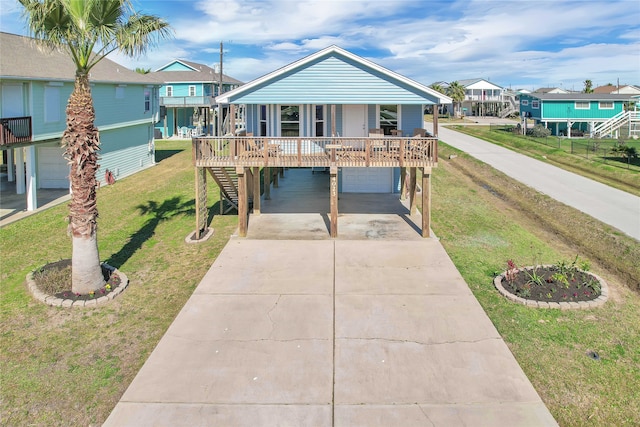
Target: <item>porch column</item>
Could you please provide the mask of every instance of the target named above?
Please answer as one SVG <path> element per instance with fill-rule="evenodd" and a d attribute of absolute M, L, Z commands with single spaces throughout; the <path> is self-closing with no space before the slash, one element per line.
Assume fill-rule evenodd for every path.
<path fill-rule="evenodd" d="M 195 184 L 196 218 L 196 227 L 195 238 L 197 240 L 204 236 L 207 225 L 208 216 L 207 201 L 207 188 L 206 169 L 201 167 L 195 167 Z M 222 206 L 223 200 L 221 196 L 220 203 Z"/>
<path fill-rule="evenodd" d="M 7 166 L 8 182 L 13 182 L 15 181 L 15 177 L 14 156 L 14 149 L 10 149 L 8 150 L 7 151 Z"/>
<path fill-rule="evenodd" d="M 25 176 L 24 153 L 24 148 L 19 148 L 15 150 L 16 157 L 15 155 L 16 169 L 16 194 L 25 194 Z"/>
<path fill-rule="evenodd" d="M 279 180 L 278 182 L 279 173 L 278 168 L 275 168 L 273 176 L 273 184 L 274 188 L 279 188 Z"/>
<path fill-rule="evenodd" d="M 430 237 L 430 215 L 431 201 L 430 182 L 431 168 L 426 168 L 422 168 L 422 238 Z"/>
<path fill-rule="evenodd" d="M 229 131 L 231 135 L 235 135 L 236 133 L 236 127 L 235 108 L 235 104 L 230 104 L 229 107 Z"/>
<path fill-rule="evenodd" d="M 236 167 L 236 172 L 238 176 L 238 229 L 239 229 L 238 233 L 240 237 L 246 237 L 247 233 L 248 225 L 248 206 L 247 193 L 246 170 L 244 167 Z"/>
<path fill-rule="evenodd" d="M 270 167 L 266 166 L 263 168 L 264 184 L 264 196 L 265 200 L 270 200 L 270 196 L 271 176 L 271 172 Z"/>
<path fill-rule="evenodd" d="M 27 203 L 27 211 L 32 211 L 37 209 L 37 200 L 36 177 L 36 150 L 35 146 L 31 145 L 26 147 L 26 181 Z"/>
<path fill-rule="evenodd" d="M 435 104 L 434 106 L 433 113 L 433 136 L 437 138 L 438 136 L 438 120 L 439 108 L 439 104 Z"/>
<path fill-rule="evenodd" d="M 261 207 L 260 205 L 261 201 L 260 180 L 260 167 L 254 167 L 253 170 L 253 213 L 256 215 L 260 215 L 260 211 Z"/>
<path fill-rule="evenodd" d="M 337 176 L 338 170 L 337 166 L 331 166 L 330 169 L 330 235 L 333 239 L 338 236 L 338 181 Z"/>
<path fill-rule="evenodd" d="M 404 201 L 405 200 L 406 200 L 407 193 L 406 188 L 406 180 L 407 168 L 405 167 L 401 167 L 400 170 L 400 178 L 401 194 L 400 199 Z"/>
<path fill-rule="evenodd" d="M 410 215 L 414 215 L 417 211 L 416 188 L 416 173 L 417 167 L 411 167 L 410 170 L 409 193 L 410 191 Z"/>
<path fill-rule="evenodd" d="M 331 136 L 334 137 L 336 136 L 336 106 L 337 105 L 333 104 L 331 106 Z"/>

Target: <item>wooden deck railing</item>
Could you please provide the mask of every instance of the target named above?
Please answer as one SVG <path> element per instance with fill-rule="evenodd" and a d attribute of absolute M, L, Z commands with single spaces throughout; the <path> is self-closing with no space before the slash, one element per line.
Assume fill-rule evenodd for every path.
<path fill-rule="evenodd" d="M 427 137 L 336 137 L 260 137 L 245 136 L 241 137 L 198 137 L 192 139 L 194 165 L 198 167 L 239 166 L 302 167 L 328 167 L 334 165 L 340 167 L 431 167 L 437 165 L 437 138 Z"/>
<path fill-rule="evenodd" d="M 32 126 L 31 117 L 16 117 L 14 118 L 0 118 L 0 146 L 3 146 L 32 141 Z"/>

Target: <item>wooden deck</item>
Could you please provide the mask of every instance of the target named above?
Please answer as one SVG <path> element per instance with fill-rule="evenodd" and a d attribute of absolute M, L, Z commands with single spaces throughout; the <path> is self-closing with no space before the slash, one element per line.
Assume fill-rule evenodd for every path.
<path fill-rule="evenodd" d="M 257 166 L 268 167 L 424 167 L 428 168 L 437 166 L 437 138 L 429 137 L 337 137 L 333 138 L 321 137 L 264 137 L 242 136 L 240 137 L 201 137 L 193 138 L 193 159 L 195 167 L 253 167 Z"/>

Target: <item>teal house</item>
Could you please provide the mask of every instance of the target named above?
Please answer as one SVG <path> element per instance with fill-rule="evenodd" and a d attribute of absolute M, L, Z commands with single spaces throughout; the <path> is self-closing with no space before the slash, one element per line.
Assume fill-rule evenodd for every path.
<path fill-rule="evenodd" d="M 69 189 L 69 168 L 64 158 L 61 138 L 66 126 L 66 104 L 74 87 L 75 67 L 66 54 L 58 51 L 48 52 L 39 49 L 31 38 L 0 32 L 0 147 L 2 154 L 1 182 L 4 189 L 27 195 L 27 210 L 37 209 L 37 189 Z M 159 117 L 158 83 L 152 77 L 134 72 L 106 58 L 91 70 L 90 79 L 96 117 L 95 123 L 100 132 L 101 150 L 97 178 L 104 184 L 107 169 L 111 172 L 116 180 L 155 165 L 154 126 Z"/>
<path fill-rule="evenodd" d="M 522 118 L 528 118 L 534 120 L 535 124 L 541 124 L 551 130 L 552 135 L 569 137 L 576 136 L 590 135 L 599 129 L 603 129 L 609 121 L 615 121 L 619 117 L 624 116 L 631 99 L 630 95 L 621 94 L 571 93 L 562 94 L 556 93 L 530 93 L 520 95 L 520 114 Z"/>
<path fill-rule="evenodd" d="M 210 134 L 216 127 L 214 111 L 214 98 L 221 93 L 220 88 L 221 74 L 209 66 L 189 61 L 176 59 L 158 69 L 153 73 L 162 84 L 160 90 L 161 119 L 156 126 L 158 136 L 166 138 L 174 136 L 185 138 L 201 135 Z M 242 84 L 240 81 L 222 74 L 222 93 L 234 89 Z"/>

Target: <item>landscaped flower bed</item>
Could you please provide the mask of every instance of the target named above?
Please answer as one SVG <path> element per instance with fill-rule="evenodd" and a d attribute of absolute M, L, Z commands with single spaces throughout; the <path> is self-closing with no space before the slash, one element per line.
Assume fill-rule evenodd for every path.
<path fill-rule="evenodd" d="M 572 263 L 560 262 L 553 265 L 533 266 L 518 268 L 513 261 L 508 260 L 508 269 L 496 278 L 494 282 L 499 291 L 511 299 L 525 304 L 529 301 L 537 304 L 528 304 L 529 305 L 547 307 L 566 308 L 577 307 L 576 303 L 595 301 L 598 304 L 587 304 L 583 307 L 591 307 L 603 304 L 607 297 L 606 285 L 603 280 L 594 274 L 576 266 L 577 259 Z"/>

